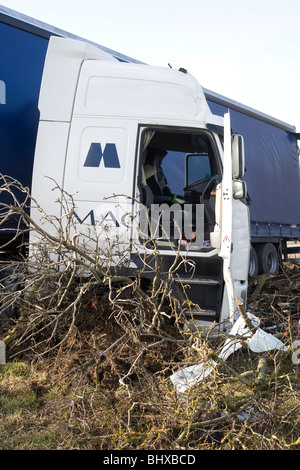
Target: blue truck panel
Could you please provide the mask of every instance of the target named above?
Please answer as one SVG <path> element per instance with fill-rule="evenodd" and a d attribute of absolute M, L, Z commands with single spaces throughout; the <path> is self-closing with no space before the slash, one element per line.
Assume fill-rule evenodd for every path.
<path fill-rule="evenodd" d="M 1 173 L 16 178 L 25 186 L 30 187 L 36 137 L 39 118 L 38 107 L 38 100 L 43 68 L 48 41 L 45 39 L 0 22 L 0 43 L 6 45 L 0 49 L 1 74 L 0 78 L 5 84 L 5 104 L 0 104 L 0 134 L 1 156 Z"/>

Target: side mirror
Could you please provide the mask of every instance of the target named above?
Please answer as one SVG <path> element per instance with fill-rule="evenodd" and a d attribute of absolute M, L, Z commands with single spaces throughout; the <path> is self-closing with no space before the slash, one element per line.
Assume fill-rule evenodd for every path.
<path fill-rule="evenodd" d="M 242 199 L 246 198 L 247 194 L 247 187 L 245 181 L 241 180 L 233 180 L 233 195 L 234 199 Z"/>
<path fill-rule="evenodd" d="M 244 176 L 245 170 L 245 165 L 244 144 L 244 140 L 242 136 L 241 135 L 233 134 L 231 143 L 232 149 L 232 167 L 233 179 L 240 179 Z"/>

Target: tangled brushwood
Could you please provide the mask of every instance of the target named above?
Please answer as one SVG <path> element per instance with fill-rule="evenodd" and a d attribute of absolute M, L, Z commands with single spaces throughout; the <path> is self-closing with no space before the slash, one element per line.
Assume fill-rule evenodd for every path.
<path fill-rule="evenodd" d="M 45 397 L 38 411 L 40 422 L 46 413 L 62 430 L 50 444 L 50 448 L 113 449 L 292 449 L 299 448 L 300 412 L 299 366 L 291 360 L 292 347 L 299 334 L 299 302 L 300 270 L 296 263 L 284 267 L 279 276 L 266 278 L 263 286 L 252 286 L 253 299 L 249 306 L 262 320 L 263 325 L 274 329 L 290 352 L 272 351 L 257 355 L 245 347 L 233 354 L 225 363 L 220 362 L 213 372 L 186 392 L 184 398 L 177 395 L 169 377 L 176 371 L 191 364 L 206 361 L 220 351 L 226 338 L 213 339 L 197 330 L 190 331 L 185 328 L 185 309 L 189 307 L 187 299 L 177 297 L 172 281 L 179 263 L 186 263 L 189 270 L 193 268 L 179 253 L 175 253 L 176 263 L 167 273 L 161 273 L 154 249 L 152 266 L 145 265 L 135 277 L 127 276 L 129 246 L 120 246 L 110 238 L 109 231 L 80 234 L 74 218 L 74 203 L 72 197 L 58 189 L 59 217 L 49 217 L 16 181 L 5 179 L 2 189 L 12 200 L 1 208 L 2 223 L 13 217 L 18 219 L 19 227 L 18 242 L 21 233 L 32 232 L 32 245 L 21 250 L 18 259 L 3 258 L 1 264 L 1 339 L 6 342 L 8 363 L 23 361 L 44 374 L 34 392 Z M 31 218 L 28 209 L 29 201 L 33 210 L 40 212 L 42 223 L 38 226 Z M 16 191 L 23 191 L 25 203 L 19 204 L 15 197 Z M 73 438 L 66 442 L 62 436 L 67 434 Z M 125 275 L 119 275 L 121 266 Z"/>

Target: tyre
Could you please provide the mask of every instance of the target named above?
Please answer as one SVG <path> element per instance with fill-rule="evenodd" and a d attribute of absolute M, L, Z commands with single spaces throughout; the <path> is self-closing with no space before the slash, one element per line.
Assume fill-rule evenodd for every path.
<path fill-rule="evenodd" d="M 249 271 L 249 276 L 253 278 L 257 277 L 259 268 L 258 257 L 256 252 L 252 245 L 251 246 L 250 252 Z"/>
<path fill-rule="evenodd" d="M 267 274 L 276 275 L 279 270 L 279 260 L 277 250 L 274 244 L 270 243 L 266 243 L 258 246 L 257 250 L 258 262 L 258 268 L 259 266 L 258 273 L 261 274 Z"/>

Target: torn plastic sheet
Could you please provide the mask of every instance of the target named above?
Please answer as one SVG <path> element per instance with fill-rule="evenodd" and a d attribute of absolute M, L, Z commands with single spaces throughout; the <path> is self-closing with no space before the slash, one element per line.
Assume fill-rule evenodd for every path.
<path fill-rule="evenodd" d="M 170 378 L 178 394 L 181 394 L 185 392 L 191 387 L 209 375 L 210 375 L 214 368 L 217 364 L 213 361 L 209 361 L 209 363 L 201 363 L 189 366 L 174 373 Z"/>
<path fill-rule="evenodd" d="M 248 328 L 244 319 L 240 316 L 237 321 L 233 324 L 232 328 L 229 333 L 230 338 L 227 339 L 218 357 L 224 361 L 233 353 L 242 347 L 244 343 L 247 343 L 250 349 L 254 352 L 261 353 L 267 351 L 276 349 L 280 350 L 287 351 L 287 347 L 278 339 L 272 335 L 259 328 L 260 319 L 248 312 L 246 312 L 251 322 L 256 329 L 254 335 Z M 191 387 L 212 373 L 217 364 L 215 361 L 210 360 L 205 363 L 202 362 L 191 366 L 189 366 L 174 373 L 170 378 L 178 394 L 179 393 L 183 393 Z"/>

